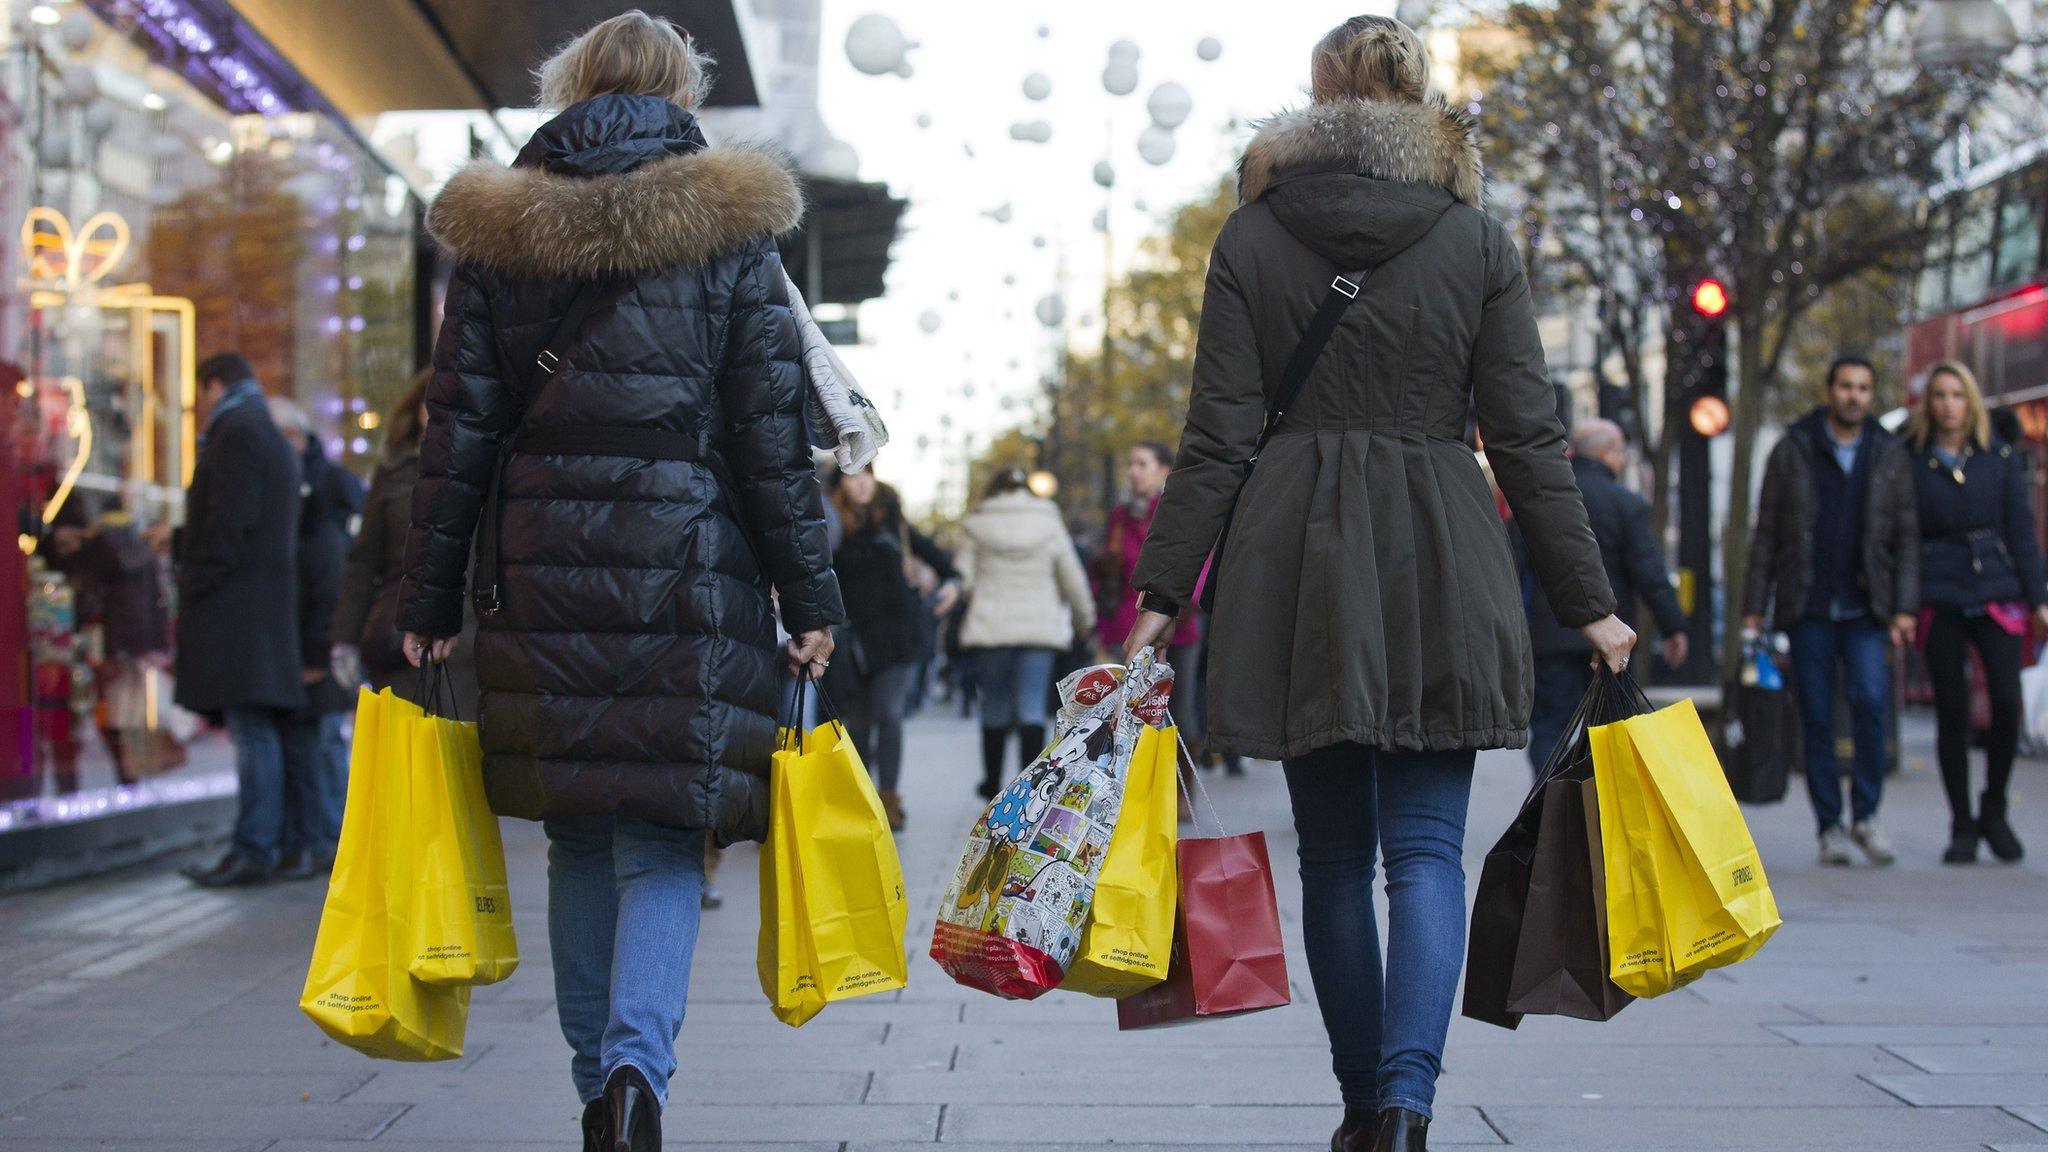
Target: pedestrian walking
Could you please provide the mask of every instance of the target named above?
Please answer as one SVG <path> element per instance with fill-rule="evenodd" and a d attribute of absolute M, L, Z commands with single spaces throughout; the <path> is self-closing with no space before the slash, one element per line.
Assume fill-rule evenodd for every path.
<path fill-rule="evenodd" d="M 74 491 L 52 518 L 47 548 L 40 550 L 54 570 L 64 574 L 75 590 L 79 619 L 98 627 L 94 673 L 100 696 L 98 727 L 120 782 L 133 783 L 186 761 L 185 751 L 159 706 L 157 679 L 168 674 L 171 634 L 170 606 L 161 561 L 137 531 L 128 512 L 116 504 L 95 517 L 88 514 L 82 494 Z M 59 765 L 59 792 L 77 791 L 75 760 L 68 773 Z"/>
<path fill-rule="evenodd" d="M 1896 854 L 1878 821 L 1886 766 L 1886 740 L 1891 690 L 1890 647 L 1913 642 L 1920 603 L 1918 514 L 1913 476 L 1905 447 L 1872 416 L 1876 371 L 1860 356 L 1842 356 L 1830 365 L 1825 378 L 1825 403 L 1792 423 L 1768 458 L 1760 494 L 1744 592 L 1744 633 L 1758 636 L 1766 625 L 1789 634 L 1794 687 L 1800 710 L 1805 773 L 1818 827 L 1820 861 L 1829 865 L 1850 865 L 1852 839 L 1873 864 L 1891 864 Z M 1850 704 L 1854 751 L 1848 831 L 1843 826 L 1842 770 L 1836 748 L 1836 701 L 1839 684 Z"/>
<path fill-rule="evenodd" d="M 223 717 L 234 751 L 238 785 L 238 811 L 231 848 L 212 866 L 184 870 L 189 879 L 205 887 L 224 887 L 270 880 L 280 865 L 284 844 L 284 771 L 281 720 L 305 705 L 298 609 L 298 532 L 301 498 L 299 461 L 271 418 L 251 363 L 237 352 L 223 352 L 206 358 L 197 368 L 205 410 L 191 486 L 186 493 L 185 522 L 173 539 L 178 604 L 174 658 L 176 701 L 187 710 Z"/>
<path fill-rule="evenodd" d="M 983 798 L 993 798 L 1003 786 L 1007 745 L 1013 730 L 1018 736 L 1020 766 L 1031 762 L 1046 743 L 1049 717 L 1045 696 L 1059 653 L 1095 627 L 1095 608 L 1086 574 L 1056 503 L 1032 493 L 1022 469 L 1004 469 L 989 482 L 984 498 L 964 522 L 958 566 L 970 598 L 960 628 L 960 649 L 973 662 L 980 693 L 984 776 L 978 790 Z"/>
<path fill-rule="evenodd" d="M 1144 441 L 1130 449 L 1126 462 L 1127 495 L 1109 512 L 1103 551 L 1097 556 L 1098 588 L 1102 610 L 1100 632 L 1104 649 L 1114 652 L 1129 634 L 1138 614 L 1138 593 L 1131 581 L 1174 465 L 1174 453 L 1171 447 L 1156 441 Z M 1176 673 L 1171 707 L 1174 721 L 1197 766 L 1202 765 L 1203 739 L 1201 692 L 1203 631 L 1199 613 L 1191 604 L 1185 609 L 1168 644 L 1166 660 Z"/>
<path fill-rule="evenodd" d="M 1602 418 L 1579 423 L 1571 432 L 1572 468 L 1617 606 L 1616 615 L 1631 626 L 1638 601 L 1648 606 L 1662 635 L 1661 654 L 1666 664 L 1674 667 L 1685 662 L 1689 648 L 1687 620 L 1673 588 L 1650 519 L 1649 504 L 1620 482 L 1630 454 L 1620 426 Z M 1532 770 L 1539 773 L 1596 673 L 1590 661 L 1592 648 L 1580 631 L 1560 625 L 1546 597 L 1535 593 L 1533 572 L 1524 577 L 1523 600 L 1528 616 L 1534 659 L 1534 699 L 1527 752 Z M 1526 569 L 1527 547 L 1517 532 L 1517 540 Z"/>
<path fill-rule="evenodd" d="M 350 542 L 350 524 L 363 510 L 364 489 L 355 476 L 330 462 L 305 410 L 293 401 L 274 397 L 268 402 L 274 422 L 300 459 L 302 480 L 298 548 L 300 653 L 306 705 L 280 719 L 285 782 L 281 879 L 307 879 L 330 871 L 339 839 L 345 801 L 348 752 L 343 723 L 355 704 L 352 693 L 337 680 L 332 657 L 331 629 Z"/>
<path fill-rule="evenodd" d="M 361 521 L 347 555 L 330 630 L 338 676 L 346 681 L 358 678 L 375 692 L 385 689 L 418 705 L 418 682 L 405 655 L 397 615 L 414 489 L 420 478 L 420 440 L 428 419 L 425 397 L 434 370 L 427 368 L 417 374 L 403 396 L 384 418 L 385 443 L 364 499 Z M 474 652 L 475 619 L 472 606 L 465 599 L 462 638 L 445 661 L 454 710 L 461 719 L 475 720 L 478 700 Z"/>
<path fill-rule="evenodd" d="M 721 844 L 765 835 L 782 666 L 815 673 L 827 666 L 842 613 L 805 426 L 799 339 L 773 237 L 799 223 L 803 199 L 796 174 L 777 155 L 741 146 L 708 147 L 693 112 L 709 86 L 708 63 L 673 24 L 631 11 L 593 26 L 542 65 L 540 103 L 560 111 L 537 130 L 509 169 L 479 159 L 452 176 L 428 214 L 428 230 L 456 261 L 434 360 L 398 617 L 411 661 L 442 659 L 456 646 L 473 535 L 477 540 L 479 725 L 486 793 L 497 814 L 542 821 L 549 847 L 549 930 L 557 1006 L 589 1148 L 657 1149 L 698 928 L 707 836 Z M 778 654 L 771 583 L 792 638 Z"/>
<path fill-rule="evenodd" d="M 1951 837 L 1943 863 L 1966 864 L 1976 861 L 1980 839 L 2000 861 L 2017 862 L 2024 850 L 2008 819 L 2008 789 L 2017 750 L 2022 708 L 2020 673 L 2030 614 L 2048 630 L 2048 587 L 2031 504 L 2026 465 L 2009 443 L 1994 434 L 1977 380 L 1967 366 L 1951 361 L 1935 365 L 1904 433 L 1913 457 L 1920 540 L 1919 556 L 1924 655 L 1936 702 L 1938 760 L 1952 816 Z M 1986 785 L 1976 806 L 1972 804 L 1969 761 L 1972 723 L 1968 649 L 1977 649 L 1990 705 L 1990 723 L 1985 745 Z"/>
<path fill-rule="evenodd" d="M 937 620 L 949 612 L 960 594 L 959 574 L 950 555 L 904 517 L 900 496 L 868 471 L 840 475 L 833 487 L 833 500 L 844 534 L 832 562 L 843 592 L 848 622 L 842 662 L 829 683 L 855 744 L 873 776 L 892 828 L 900 830 L 907 820 L 900 787 L 904 719 L 909 681 L 916 664 L 936 649 Z M 913 579 L 916 564 L 927 565 L 940 581 L 929 606 Z"/>
<path fill-rule="evenodd" d="M 1507 227 L 1479 208 L 1482 180 L 1473 120 L 1430 89 L 1425 48 L 1415 32 L 1389 17 L 1355 17 L 1330 32 L 1311 53 L 1311 104 L 1266 121 L 1240 164 L 1240 206 L 1224 224 L 1210 259 L 1189 408 L 1178 460 L 1135 574 L 1141 609 L 1126 654 L 1168 639 L 1228 524 L 1216 568 L 1208 742 L 1218 750 L 1282 760 L 1298 828 L 1306 952 L 1347 1109 L 1332 1148 L 1406 1152 L 1423 1149 L 1464 949 L 1463 833 L 1476 750 L 1527 742 L 1531 660 L 1513 558 L 1485 478 L 1464 436 L 1467 413 L 1475 410 L 1490 462 L 1526 534 L 1537 579 L 1563 626 L 1582 629 L 1601 661 L 1624 669 L 1635 637 L 1620 620 L 1568 461 L 1522 263 Z M 1371 897 L 1376 847 L 1386 864 L 1391 931 L 1383 965 Z"/>

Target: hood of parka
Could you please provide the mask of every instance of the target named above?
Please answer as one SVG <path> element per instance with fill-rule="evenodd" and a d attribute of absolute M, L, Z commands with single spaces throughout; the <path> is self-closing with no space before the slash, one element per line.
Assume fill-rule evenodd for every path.
<path fill-rule="evenodd" d="M 490 160 L 474 160 L 453 175 L 426 215 L 428 232 L 459 261 L 515 278 L 586 278 L 634 274 L 711 259 L 762 233 L 779 234 L 795 228 L 804 214 L 802 188 L 787 158 L 774 151 L 738 143 L 709 149 L 692 113 L 656 96 L 607 95 L 574 105 L 539 128 L 509 168 Z"/>

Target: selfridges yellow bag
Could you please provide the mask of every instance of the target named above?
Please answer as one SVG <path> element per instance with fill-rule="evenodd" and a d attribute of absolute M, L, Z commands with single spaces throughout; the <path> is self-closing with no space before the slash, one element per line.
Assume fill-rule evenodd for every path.
<path fill-rule="evenodd" d="M 1741 962 L 1762 947 L 1781 922 L 1759 857 L 1691 700 L 1593 730 L 1590 735 L 1600 807 L 1612 972 L 1616 984 L 1639 997 L 1652 997 L 1685 985 L 1708 970 Z"/>
<path fill-rule="evenodd" d="M 1158 983 L 1166 977 L 1173 943 L 1177 895 L 1178 728 L 1159 729 L 1143 727 L 1126 774 L 1120 812 L 1107 849 L 1078 954 L 1059 986 L 1061 990 L 1118 999 Z"/>
<path fill-rule="evenodd" d="M 904 942 L 908 910 L 899 858 L 879 797 L 843 725 L 834 717 L 804 736 L 787 727 L 772 762 L 770 843 L 764 850 L 762 934 L 756 958 L 764 989 L 778 1018 L 796 1027 L 816 1015 L 825 1003 L 904 987 L 908 980 Z M 785 949 L 805 949 L 785 964 Z M 799 691 L 797 714 L 800 718 L 804 690 Z M 793 931 L 783 928 L 794 917 Z"/>
<path fill-rule="evenodd" d="M 303 1010 L 330 1038 L 373 1057 L 404 1060 L 448 1060 L 462 1055 L 470 992 L 467 987 L 433 987 L 413 979 L 407 972 L 409 953 L 393 929 L 392 898 L 408 902 L 413 869 L 404 792 L 409 786 L 410 731 L 392 715 L 411 706 L 386 691 L 359 691 L 344 822 L 301 1003 Z"/>
<path fill-rule="evenodd" d="M 452 709 L 453 691 L 441 664 L 421 676 L 423 709 L 397 699 L 384 719 L 408 731 L 410 786 L 407 790 L 415 865 L 408 941 L 409 971 L 414 978 L 435 985 L 486 985 L 505 979 L 519 966 L 519 953 L 512 920 L 503 849 L 496 817 L 485 799 L 481 774 L 482 756 L 475 725 L 440 713 L 443 708 Z"/>

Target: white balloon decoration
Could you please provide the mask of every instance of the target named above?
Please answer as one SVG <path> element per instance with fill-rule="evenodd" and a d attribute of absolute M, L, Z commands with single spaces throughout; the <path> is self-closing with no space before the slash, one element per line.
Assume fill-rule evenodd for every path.
<path fill-rule="evenodd" d="M 1162 166 L 1171 161 L 1175 152 L 1175 138 L 1170 130 L 1155 124 L 1144 129 L 1137 141 L 1137 151 L 1141 159 L 1153 166 Z"/>
<path fill-rule="evenodd" d="M 1205 62 L 1212 62 L 1220 58 L 1223 48 L 1221 41 L 1213 36 L 1207 36 L 1199 40 L 1195 49 L 1197 57 Z"/>
<path fill-rule="evenodd" d="M 1009 132 L 1010 138 L 1014 140 L 1037 143 L 1048 143 L 1052 136 L 1052 126 L 1047 120 L 1026 121 L 1010 124 Z"/>
<path fill-rule="evenodd" d="M 58 35 L 65 48 L 73 53 L 82 51 L 90 45 L 95 31 L 95 20 L 84 10 L 78 7 L 64 16 L 58 27 Z"/>
<path fill-rule="evenodd" d="M 1013 207 L 1008 201 L 992 209 L 983 213 L 1000 225 L 1009 223 L 1013 216 Z"/>
<path fill-rule="evenodd" d="M 928 113 L 920 113 L 915 117 L 915 122 L 918 128 L 923 129 L 927 129 L 931 127 L 933 122 L 933 117 Z"/>
<path fill-rule="evenodd" d="M 1098 209 L 1093 216 L 1092 223 L 1093 228 L 1098 231 L 1107 231 L 1109 226 L 1107 209 Z"/>
<path fill-rule="evenodd" d="M 1050 78 L 1042 72 L 1033 72 L 1025 77 L 1022 84 L 1022 90 L 1027 99 L 1034 101 L 1042 101 L 1048 98 L 1051 93 L 1052 87 Z"/>
<path fill-rule="evenodd" d="M 960 299 L 960 292 L 956 289 L 948 291 L 948 300 L 956 302 Z"/>
<path fill-rule="evenodd" d="M 1002 279 L 1004 286 L 1014 286 L 1016 282 L 1016 278 L 1014 274 L 1005 274 Z"/>
<path fill-rule="evenodd" d="M 1102 160 L 1095 163 L 1091 174 L 1095 183 L 1104 188 L 1114 187 L 1115 179 L 1114 167 L 1106 160 Z"/>
<path fill-rule="evenodd" d="M 893 73 L 897 76 L 904 79 L 912 78 L 914 74 L 914 64 L 906 57 L 893 69 Z"/>
<path fill-rule="evenodd" d="M 1043 235 L 1035 235 L 1031 242 L 1033 247 L 1037 249 L 1042 249 L 1046 247 L 1047 243 L 1047 238 Z"/>
<path fill-rule="evenodd" d="M 1190 116 L 1193 101 L 1191 93 L 1183 85 L 1170 80 L 1157 85 L 1149 95 L 1147 101 L 1147 112 L 1154 124 L 1169 131 L 1182 125 Z"/>
<path fill-rule="evenodd" d="M 1044 39 L 1049 38 L 1051 31 L 1049 26 L 1041 24 L 1036 30 L 1037 38 Z"/>
<path fill-rule="evenodd" d="M 904 63 L 907 51 L 915 45 L 906 38 L 898 25 L 886 15 L 871 13 L 857 18 L 848 29 L 845 47 L 848 60 L 859 71 L 868 75 L 879 76 L 895 72 Z"/>
<path fill-rule="evenodd" d="M 1035 306 L 1034 313 L 1037 320 L 1045 327 L 1057 327 L 1065 320 L 1066 306 L 1064 301 L 1058 294 L 1051 294 L 1040 299 Z"/>
<path fill-rule="evenodd" d="M 1115 96 L 1125 96 L 1135 91 L 1139 81 L 1139 76 L 1135 61 L 1112 59 L 1105 67 L 1102 74 L 1102 84 L 1106 91 Z"/>
<path fill-rule="evenodd" d="M 921 313 L 917 322 L 920 329 L 927 334 L 936 333 L 941 326 L 942 318 L 938 311 L 928 309 Z"/>
<path fill-rule="evenodd" d="M 74 62 L 63 69 L 61 81 L 64 98 L 73 103 L 84 104 L 95 98 L 100 90 L 96 75 L 89 65 Z"/>
<path fill-rule="evenodd" d="M 1140 55 L 1139 45 L 1128 39 L 1119 39 L 1111 44 L 1108 50 L 1109 59 L 1125 61 L 1135 64 Z"/>
<path fill-rule="evenodd" d="M 852 145 L 843 140 L 834 138 L 817 151 L 810 166 L 814 174 L 834 179 L 851 180 L 857 179 L 860 165 L 859 155 Z"/>

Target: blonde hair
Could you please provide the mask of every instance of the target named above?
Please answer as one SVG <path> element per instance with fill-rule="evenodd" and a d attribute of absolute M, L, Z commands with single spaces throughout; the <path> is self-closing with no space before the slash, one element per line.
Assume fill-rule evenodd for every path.
<path fill-rule="evenodd" d="M 653 17 L 635 9 L 598 23 L 565 44 L 536 70 L 540 105 L 557 110 L 606 94 L 642 94 L 659 96 L 687 109 L 695 109 L 710 91 L 712 58 L 698 51 L 690 37 L 670 21 Z"/>
<path fill-rule="evenodd" d="M 1345 99 L 1421 102 L 1430 92 L 1429 64 L 1425 46 L 1417 33 L 1399 20 L 1380 16 L 1355 16 L 1332 30 L 1314 47 L 1311 60 L 1311 99 L 1319 104 Z"/>
<path fill-rule="evenodd" d="M 1920 402 L 1912 408 L 1905 431 L 1907 440 L 1918 450 L 1924 451 L 1932 440 L 1934 429 L 1931 411 L 1931 394 L 1934 381 L 1945 374 L 1960 383 L 1965 403 L 1965 425 L 1970 442 L 1980 451 L 1990 449 L 1992 432 L 1990 418 L 1976 377 L 1968 366 L 1958 361 L 1941 361 L 1930 368 Z"/>

